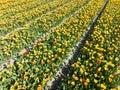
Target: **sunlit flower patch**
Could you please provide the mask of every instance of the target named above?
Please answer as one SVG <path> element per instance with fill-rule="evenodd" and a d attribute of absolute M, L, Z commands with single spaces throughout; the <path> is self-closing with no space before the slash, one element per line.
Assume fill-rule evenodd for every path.
<path fill-rule="evenodd" d="M 28 24 L 30 23 L 25 24 L 25 29 L 23 29 L 17 32 L 13 32 L 7 37 L 2 37 L 1 40 L 1 44 L 0 42 L 1 46 L 0 49 L 2 50 L 1 53 L 3 55 L 1 55 L 5 60 L 5 57 L 9 57 L 16 53 L 16 52 L 20 52 L 21 50 L 22 49 L 31 45 L 31 43 L 32 43 L 37 39 L 43 34 L 50 30 L 53 27 L 57 25 L 66 17 L 76 10 L 76 8 L 80 7 L 84 1 L 84 0 L 80 2 L 79 1 L 79 5 L 77 2 L 73 4 L 74 0 L 70 2 L 65 4 L 62 3 L 61 4 L 61 5 L 63 4 L 63 6 L 58 7 L 54 10 L 53 11 L 46 14 L 41 17 L 36 18 L 35 20 L 33 19 L 32 23 Z M 69 8 L 72 4 L 73 7 Z M 55 4 L 56 7 L 58 5 L 56 4 Z M 59 5 L 60 5 L 60 3 L 57 4 Z M 52 7 L 54 7 L 53 5 Z"/>
<path fill-rule="evenodd" d="M 0 22 L 1 28 L 2 32 L 1 30 L 1 35 L 5 35 L 5 33 L 12 31 L 18 28 L 19 27 L 24 27 L 24 24 L 31 22 L 31 20 L 36 18 L 43 14 L 46 14 L 44 13 L 58 7 L 59 5 L 64 4 L 65 4 L 66 0 L 63 1 L 65 2 L 62 2 L 58 1 L 58 0 L 49 2 L 45 1 L 44 2 L 42 1 L 38 3 L 38 1 L 39 0 L 35 1 L 32 3 L 31 4 L 29 1 L 28 6 L 32 4 L 32 6 L 28 8 L 30 9 L 26 10 L 25 9 L 22 11 L 12 15 L 9 15 L 10 13 L 8 12 L 9 13 L 8 15 L 8 16 L 5 17 L 5 16 L 3 13 L 4 17 L 1 17 Z M 37 5 L 35 6 L 37 7 L 33 7 L 34 4 L 33 3 L 35 3 L 35 2 L 39 4 Z M 19 10 L 19 8 L 20 7 L 16 7 L 17 10 Z M 20 8 L 23 8 L 22 5 L 19 6 L 21 6 Z M 13 10 L 12 12 L 14 13 L 15 11 Z M 27 6 L 26 3 L 25 5 Z M 41 4 L 43 5 L 40 5 Z"/>
<path fill-rule="evenodd" d="M 120 35 L 119 30 L 120 26 L 118 16 L 119 18 L 120 12 L 120 10 L 118 10 L 119 4 L 120 2 L 116 0 L 110 0 L 108 4 L 100 19 L 95 27 L 93 32 L 89 38 L 89 40 L 87 40 L 85 45 L 77 60 L 78 61 L 71 65 L 70 73 L 63 81 L 60 87 L 58 87 L 59 90 L 63 89 L 68 90 L 75 89 L 73 90 L 88 89 L 86 90 L 93 89 L 91 90 L 95 89 L 102 90 L 100 89 L 107 90 L 119 90 L 120 80 L 119 81 L 120 75 L 120 54 L 119 56 L 120 50 L 120 46 L 119 39 Z"/>
<path fill-rule="evenodd" d="M 73 47 L 79 40 L 79 39 L 83 34 L 86 30 L 89 24 L 90 24 L 97 12 L 101 7 L 104 1 L 105 0 L 98 1 L 92 0 L 87 3 L 84 7 L 78 10 L 75 14 L 75 15 L 65 22 L 60 26 L 59 26 L 46 37 L 42 40 L 38 39 L 39 35 L 43 34 L 43 33 L 48 31 L 49 24 L 50 23 L 46 24 L 50 20 L 54 20 L 49 22 L 53 23 L 53 27 L 55 23 L 58 23 L 59 19 L 60 19 L 70 14 L 70 12 L 76 11 L 78 6 L 80 6 L 80 3 L 84 3 L 86 1 L 82 0 L 81 0 L 77 3 L 72 3 L 76 1 L 77 0 L 74 0 L 64 5 L 60 8 L 53 12 L 49 13 L 42 18 L 37 20 L 39 21 L 38 22 L 36 21 L 31 25 L 30 26 L 31 29 L 24 30 L 12 34 L 8 37 L 3 37 L 1 40 L 2 49 L 1 49 L 3 53 L 1 54 L 3 59 L 8 56 L 8 58 L 10 53 L 10 56 L 14 55 L 14 52 L 19 51 L 21 51 L 20 54 L 22 57 L 16 60 L 15 64 L 11 63 L 12 62 L 7 62 L 8 65 L 7 68 L 0 72 L 0 82 L 1 82 L 0 86 L 1 88 L 14 89 L 40 89 L 46 86 L 46 83 L 51 80 L 51 79 L 61 67 L 61 65 L 71 51 Z M 34 47 L 30 50 L 26 49 L 21 50 L 20 48 L 31 45 Z M 43 23 L 44 27 L 40 30 L 40 26 L 36 26 L 39 25 L 36 23 L 40 22 L 39 24 Z M 89 78 L 86 80 L 85 78 L 81 80 L 84 82 L 90 82 Z M 77 82 L 78 78 L 79 77 L 73 76 Z M 71 82 L 72 85 L 75 85 L 75 82 Z M 81 68 L 81 73 L 85 73 L 84 72 Z M 98 72 L 101 70 L 99 68 Z M 85 67 L 84 65 L 81 67 Z M 71 8 L 69 7 L 72 6 Z"/>
<path fill-rule="evenodd" d="M 59 69 L 62 68 L 62 64 L 68 57 L 74 46 L 79 40 L 86 31 L 88 26 L 90 25 L 95 16 L 98 12 L 102 6 L 105 0 L 62 0 L 64 1 L 58 0 L 25 0 L 0 0 L 0 6 L 1 4 L 0 11 L 0 66 L 2 63 L 2 67 L 0 69 L 0 89 L 3 90 L 22 90 L 20 89 L 27 90 L 31 89 L 36 90 L 41 90 L 46 86 L 47 82 L 51 80 L 56 74 Z M 100 89 L 107 90 L 105 89 L 112 90 L 120 90 L 120 54 L 119 56 L 120 50 L 120 18 L 119 20 L 120 14 L 120 0 L 110 0 L 106 8 L 98 22 L 89 38 L 86 42 L 85 45 L 79 54 L 79 57 L 77 57 L 76 62 L 71 65 L 70 72 L 65 78 L 62 82 L 60 86 L 58 86 L 58 90 L 83 90 L 81 89 L 91 90 L 95 89 L 102 90 Z M 40 37 L 53 28 L 55 29 L 45 37 L 41 39 Z M 68 21 L 65 19 L 69 17 Z M 22 57 L 15 57 L 19 55 Z"/>

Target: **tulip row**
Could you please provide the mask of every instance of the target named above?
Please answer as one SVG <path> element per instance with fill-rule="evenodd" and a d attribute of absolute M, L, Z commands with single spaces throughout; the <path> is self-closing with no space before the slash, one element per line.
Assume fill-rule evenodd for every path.
<path fill-rule="evenodd" d="M 19 28 L 23 28 L 24 28 L 29 25 L 32 23 L 30 22 L 34 22 L 34 20 L 38 19 L 36 18 L 41 18 L 44 14 L 48 14 L 47 13 L 52 11 L 59 7 L 60 6 L 62 6 L 70 1 L 66 0 L 65 1 L 60 3 L 60 1 L 53 1 L 49 2 L 44 5 L 38 6 L 35 8 L 33 8 L 33 9 L 26 12 L 20 12 L 15 15 L 9 17 L 12 18 L 10 20 L 14 22 L 16 22 L 15 18 L 16 19 L 19 19 L 15 16 L 17 15 L 19 17 L 24 18 L 26 18 L 21 16 L 26 16 L 27 17 L 26 20 L 28 17 L 28 21 L 25 21 L 25 19 L 22 19 L 22 23 L 21 24 L 22 24 L 21 27 L 19 27 L 21 25 L 20 24 L 17 24 L 20 25 L 18 27 L 16 25 L 16 29 L 15 26 L 13 30 L 12 28 L 14 25 L 14 23 L 11 27 L 10 25 L 10 28 L 5 25 L 7 24 L 5 24 L 4 28 L 5 27 L 10 29 L 6 29 L 6 30 L 2 28 L 0 28 L 0 30 L 1 34 L 0 32 L 1 37 L 0 38 L 3 37 L 7 36 L 6 35 L 15 31 L 19 31 Z M 33 18 L 30 18 L 30 16 L 34 16 L 28 12 L 32 12 L 31 13 L 33 12 L 33 14 L 37 14 L 38 12 L 37 13 L 38 9 L 42 9 L 40 10 L 39 11 L 39 15 Z M 5 21 L 5 19 L 1 20 L 3 19 L 0 19 L 2 23 L 3 23 L 7 23 L 3 21 Z"/>
<path fill-rule="evenodd" d="M 0 32 L 1 35 L 5 35 L 5 33 L 12 31 L 16 28 L 21 27 L 29 21 L 30 21 L 36 18 L 45 13 L 47 12 L 45 11 L 49 11 L 53 9 L 58 7 L 59 6 L 60 6 L 66 2 L 69 2 L 69 0 L 65 0 L 62 2 L 59 0 L 54 1 L 50 1 L 47 3 L 44 2 L 44 4 L 40 6 L 38 6 L 35 8 L 29 10 L 25 12 L 17 13 L 16 15 L 12 16 L 9 18 L 0 19 L 1 20 L 0 22 L 1 28 L 0 27 L 1 30 L 1 34 Z"/>
<path fill-rule="evenodd" d="M 17 4 L 16 2 L 17 6 L 13 7 L 9 8 L 11 7 L 1 10 L 0 11 L 1 12 L 2 12 L 0 15 L 2 19 L 11 17 L 12 16 L 18 13 L 20 13 L 24 11 L 27 11 L 33 8 L 35 8 L 39 5 L 42 5 L 49 2 L 44 1 L 41 1 L 41 2 L 37 0 L 35 1 L 29 1 L 22 3 L 18 2 Z M 38 4 L 38 2 L 39 2 L 39 3 Z M 20 3 L 20 4 L 19 5 L 19 3 Z"/>
<path fill-rule="evenodd" d="M 20 0 L 17 0 L 17 1 L 7 2 L 6 3 L 4 2 L 4 4 L 1 4 L 1 7 L 0 7 L 0 16 L 2 18 L 4 17 L 4 18 L 7 18 L 10 17 L 10 16 L 15 15 L 13 13 L 15 13 L 15 10 L 17 13 L 18 11 L 23 11 L 27 8 L 29 9 L 30 6 L 32 8 L 32 5 L 34 7 L 35 5 L 34 4 L 35 4 L 35 1 L 32 1 L 32 0 L 27 0 L 26 2 L 25 0 L 21 0 L 21 1 Z M 45 2 L 44 0 L 43 2 Z M 26 6 L 26 4 L 28 5 Z M 23 7 L 21 8 L 21 7 Z M 37 0 L 36 0 L 37 1 Z M 32 4 L 33 4 L 33 5 Z M 27 10 L 26 10 L 27 11 Z"/>
<path fill-rule="evenodd" d="M 120 25 L 119 21 L 120 19 L 117 17 L 120 17 L 120 10 L 117 9 L 120 8 L 119 3 L 120 5 L 120 1 L 116 0 L 110 0 L 107 7 L 106 8 L 105 12 L 103 12 L 103 14 L 95 27 L 93 32 L 89 38 L 89 40 L 87 40 L 85 45 L 83 49 L 75 63 L 71 65 L 70 72 L 66 78 L 63 81 L 61 85 L 58 89 L 59 90 L 73 90 L 71 89 L 77 90 L 84 89 L 89 90 L 89 89 L 93 90 L 95 89 L 102 90 L 100 89 L 107 90 L 119 90 L 118 86 L 120 86 L 120 79 L 119 81 L 120 75 L 120 34 L 120 29 L 119 31 Z"/>
<path fill-rule="evenodd" d="M 56 72 L 60 67 L 60 66 L 71 51 L 74 44 L 78 42 L 79 39 L 86 29 L 89 24 L 96 14 L 97 12 L 101 7 L 104 1 L 104 0 L 99 1 L 97 0 L 91 0 L 90 2 L 76 13 L 74 17 L 72 17 L 60 26 L 55 29 L 54 31 L 41 41 L 38 42 L 37 45 L 33 46 L 33 48 L 30 52 L 26 50 L 20 53 L 24 56 L 17 60 L 15 65 L 9 65 L 7 69 L 0 72 L 1 87 L 11 89 L 9 88 L 13 89 L 17 88 L 18 89 L 36 89 L 41 90 L 41 88 L 45 86 L 47 81 L 49 81 L 51 78 Z M 9 64 L 10 64 L 10 62 L 6 63 Z"/>
<path fill-rule="evenodd" d="M 1 41 L 1 44 L 3 43 L 4 44 L 2 41 L 4 41 L 5 39 L 8 39 L 12 41 L 15 41 L 13 40 L 14 39 L 13 37 L 15 37 L 15 33 L 14 32 L 8 37 L 7 38 L 3 36 L 3 38 L 1 37 L 1 40 L 3 40 Z M 58 3 L 58 4 L 55 3 L 51 3 L 51 7 L 54 8 L 56 7 L 57 8 L 57 5 L 62 5 L 63 3 Z M 25 24 L 25 26 L 28 26 L 29 24 L 27 23 L 27 24 Z M 16 34 L 20 34 L 21 35 L 22 33 L 16 33 Z M 34 22 L 34 19 L 32 23 Z M 10 42 L 8 44 L 13 42 Z M 23 37 L 25 36 L 23 35 Z M 45 12 L 45 11 L 42 11 Z M 46 14 L 44 15 L 45 16 Z M 42 17 L 39 17 L 42 18 Z M 55 4 L 53 5 L 53 4 Z M 23 31 L 24 32 L 24 31 Z M 29 35 L 28 35 L 29 36 Z M 11 39 L 10 38 L 11 38 Z M 13 38 L 13 39 L 12 39 Z"/>
<path fill-rule="evenodd" d="M 9 0 L 4 0 L 6 1 L 0 0 L 0 6 L 1 4 L 0 10 L 6 9 L 12 7 L 17 6 L 17 4 L 20 4 L 20 1 L 21 1 L 22 4 L 23 3 L 27 2 L 25 0 L 19 0 L 15 1 L 11 0 L 13 1 Z"/>
<path fill-rule="evenodd" d="M 26 47 L 30 46 L 31 43 L 37 39 L 38 39 L 39 36 L 46 32 L 50 30 L 50 28 L 55 26 L 59 24 L 62 20 L 76 10 L 76 8 L 81 7 L 78 5 L 80 5 L 86 0 L 82 0 L 73 4 L 76 0 L 73 0 L 73 1 L 66 4 L 60 7 L 59 7 L 53 11 L 46 14 L 39 18 L 38 18 L 32 22 L 26 27 L 30 28 L 28 30 L 24 30 L 24 28 L 22 31 L 13 33 L 8 37 L 2 39 L 0 45 L 1 43 L 1 58 L 3 57 L 4 59 L 1 60 L 5 61 L 3 60 L 7 58 L 4 57 L 9 57 L 16 53 L 17 52 L 18 52 L 22 49 Z M 72 6 L 70 9 L 69 7 L 72 5 Z"/>

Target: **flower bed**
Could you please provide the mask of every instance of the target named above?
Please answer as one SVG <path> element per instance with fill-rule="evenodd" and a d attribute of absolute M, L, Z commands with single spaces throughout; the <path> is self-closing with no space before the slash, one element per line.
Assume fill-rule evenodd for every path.
<path fill-rule="evenodd" d="M 118 12 L 119 4 L 120 2 L 115 0 L 110 0 L 102 16 L 95 27 L 94 31 L 93 32 L 89 38 L 90 39 L 86 41 L 86 43 L 79 56 L 75 63 L 71 65 L 70 72 L 68 75 L 63 81 L 61 85 L 58 89 L 59 90 L 68 90 L 75 89 L 73 90 L 86 89 L 97 89 L 102 90 L 100 89 L 111 90 L 119 90 L 120 80 L 119 81 L 120 75 L 120 54 L 119 56 L 120 50 L 120 42 L 119 37 L 120 39 L 119 26 L 119 21 L 120 9 Z"/>
<path fill-rule="evenodd" d="M 97 12 L 101 7 L 104 1 L 104 0 L 99 1 L 91 0 L 90 2 L 76 13 L 74 17 L 72 17 L 60 26 L 55 29 L 54 31 L 41 41 L 39 41 L 38 45 L 33 45 L 33 49 L 28 53 L 28 51 L 23 51 L 22 54 L 24 56 L 17 60 L 15 65 L 9 65 L 6 70 L 1 71 L 0 74 L 1 77 L 0 78 L 1 88 L 6 88 L 11 89 L 15 88 L 20 89 L 36 89 L 38 88 L 39 90 L 46 85 L 46 82 L 50 80 L 52 76 L 56 73 L 59 68 L 60 70 L 61 65 L 71 51 L 75 43 L 77 43 L 79 39 L 86 30 L 87 26 L 90 24 L 92 19 L 93 19 Z M 6 63 L 9 64 L 10 64 L 10 62 Z"/>
<path fill-rule="evenodd" d="M 16 13 L 16 14 L 11 16 L 10 18 L 10 16 L 6 18 L 6 16 L 4 19 L 4 17 L 0 19 L 0 23 L 1 27 L 0 30 L 1 28 L 1 35 L 5 35 L 5 33 L 12 31 L 16 28 L 21 27 L 25 26 L 23 25 L 29 22 L 27 21 L 31 21 L 31 20 L 36 18 L 45 13 L 46 13 L 46 12 L 58 7 L 58 6 L 63 4 L 68 0 L 64 0 L 64 2 L 58 1 L 59 0 L 55 1 L 43 2 L 42 1 L 40 6 L 38 5 L 37 7 L 30 9 L 26 11 L 24 11 L 20 13 Z M 14 14 L 14 11 L 13 12 Z"/>
<path fill-rule="evenodd" d="M 18 32 L 13 32 L 10 36 L 6 37 L 3 37 L 0 44 L 1 44 L 1 48 L 0 49 L 2 49 L 1 54 L 1 58 L 7 59 L 4 57 L 11 57 L 9 56 L 15 57 L 13 56 L 12 55 L 19 51 L 20 53 L 20 50 L 31 45 L 31 43 L 37 39 L 43 34 L 50 30 L 50 28 L 51 28 L 57 25 L 65 18 L 69 15 L 71 15 L 72 11 L 73 13 L 75 9 L 76 11 L 76 8 L 79 8 L 84 2 L 84 0 L 79 2 L 78 4 L 77 2 L 73 4 L 74 0 L 70 2 L 60 7 L 59 7 L 53 11 L 48 13 L 48 14 L 43 15 L 43 16 L 38 18 L 35 20 L 30 24 L 29 23 L 25 26 L 29 28 L 28 30 L 24 29 Z M 72 5 L 74 7 L 70 8 L 68 8 Z"/>

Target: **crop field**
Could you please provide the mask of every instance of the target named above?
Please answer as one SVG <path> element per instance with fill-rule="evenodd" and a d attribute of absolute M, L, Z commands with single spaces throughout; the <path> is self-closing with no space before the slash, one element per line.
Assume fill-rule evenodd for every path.
<path fill-rule="evenodd" d="M 120 0 L 0 0 L 0 90 L 120 90 Z"/>

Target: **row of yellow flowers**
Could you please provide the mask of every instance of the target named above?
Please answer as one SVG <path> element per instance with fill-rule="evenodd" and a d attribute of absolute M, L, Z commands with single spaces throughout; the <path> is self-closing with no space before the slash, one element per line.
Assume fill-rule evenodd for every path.
<path fill-rule="evenodd" d="M 21 27 L 29 21 L 30 21 L 35 18 L 36 18 L 45 13 L 46 13 L 46 12 L 58 7 L 59 5 L 63 4 L 69 0 L 65 0 L 62 2 L 59 0 L 55 0 L 57 1 L 49 1 L 48 3 L 46 2 L 47 3 L 44 2 L 43 4 L 29 10 L 21 12 L 22 13 L 17 13 L 14 15 L 10 17 L 2 19 L 0 19 L 0 23 L 1 27 L 0 26 L 1 31 L 1 35 L 5 35 L 6 33 L 14 30 L 19 27 Z"/>
<path fill-rule="evenodd" d="M 55 76 L 55 74 L 60 67 L 64 60 L 68 56 L 72 49 L 72 48 L 77 41 L 78 43 L 78 40 L 86 29 L 88 25 L 94 17 L 99 9 L 100 9 L 104 1 L 104 0 L 99 1 L 97 0 L 91 0 L 90 2 L 76 13 L 74 17 L 72 17 L 63 24 L 55 29 L 54 31 L 41 41 L 38 41 L 37 45 L 34 45 L 33 43 L 33 48 L 30 52 L 25 50 L 26 51 L 24 51 L 20 53 L 24 56 L 17 60 L 15 65 L 9 65 L 7 69 L 0 72 L 0 83 L 1 88 L 16 89 L 36 89 L 41 90 L 41 88 L 45 86 L 47 81 L 49 81 L 54 74 Z M 7 62 L 7 64 L 10 64 L 10 62 Z M 82 0 L 78 1 L 80 2 Z M 92 13 L 91 11 L 92 8 Z M 74 3 L 71 5 L 73 5 Z"/>
<path fill-rule="evenodd" d="M 61 90 L 65 89 L 66 90 L 73 90 L 71 89 L 78 90 L 84 90 L 82 89 L 90 90 L 88 89 L 93 90 L 95 89 L 100 90 L 120 90 L 120 79 L 119 81 L 120 75 L 120 29 L 120 22 L 119 24 L 120 19 L 117 17 L 120 17 L 120 10 L 117 10 L 120 8 L 119 3 L 120 5 L 120 1 L 118 0 L 110 0 L 107 6 L 107 7 L 103 13 L 103 14 L 95 27 L 94 31 L 93 32 L 89 38 L 89 40 L 87 40 L 85 45 L 81 53 L 80 51 L 80 55 L 75 63 L 71 65 L 70 73 L 63 81 L 60 87 L 58 88 Z"/>
<path fill-rule="evenodd" d="M 38 6 L 39 5 L 43 5 L 41 4 L 46 3 L 48 2 L 40 1 L 38 4 L 38 0 L 34 1 L 29 1 L 31 0 L 24 2 L 20 2 L 20 0 L 17 4 L 16 2 L 16 5 L 12 6 L 14 5 L 8 6 L 8 9 L 7 7 L 4 9 L 0 10 L 0 12 L 3 12 L 1 13 L 0 13 L 0 17 L 3 18 L 7 18 L 14 15 L 15 14 L 20 13 L 24 11 L 28 11 L 28 10 L 33 8 L 34 6 L 34 8 Z M 4 4 L 3 3 L 3 5 L 4 5 Z"/>
<path fill-rule="evenodd" d="M 48 13 L 48 14 L 43 15 L 43 17 L 40 17 L 32 21 L 32 23 L 26 25 L 27 30 L 24 29 L 19 32 L 14 32 L 8 37 L 3 37 L 0 44 L 1 44 L 1 48 L 0 46 L 1 52 L 1 58 L 3 57 L 5 59 L 6 59 L 5 57 L 9 57 L 16 53 L 17 52 L 18 52 L 22 49 L 26 47 L 30 46 L 31 43 L 37 39 L 43 34 L 50 30 L 50 28 L 55 26 L 61 22 L 61 20 L 62 20 L 73 12 L 75 11 L 75 9 L 79 7 L 85 0 L 81 0 L 81 1 L 77 3 L 77 2 L 73 4 L 76 0 L 74 0 L 62 6 L 57 8 L 53 11 Z M 69 7 L 72 5 L 72 6 L 70 9 Z M 1 60 L 5 61 L 3 59 Z"/>
<path fill-rule="evenodd" d="M 16 0 L 0 0 L 0 6 L 1 4 L 0 10 L 1 10 L 11 7 L 9 6 L 13 6 L 13 7 L 18 5 L 16 4 L 20 4 L 21 3 L 19 2 L 24 3 L 27 1 L 25 0 L 20 0 L 14 1 Z M 29 2 L 31 0 L 26 0 Z"/>
<path fill-rule="evenodd" d="M 10 44 L 10 43 L 13 45 L 14 44 L 17 42 L 18 39 L 28 35 L 28 39 L 31 36 L 33 37 L 32 35 L 33 35 L 33 34 L 32 35 L 31 34 L 29 34 L 29 32 L 28 33 L 23 30 L 22 30 L 23 31 L 18 33 L 18 32 L 16 32 L 14 33 L 13 31 L 12 34 L 10 35 L 10 37 L 7 37 L 7 38 L 3 36 L 3 37 L 1 37 L 1 44 L 3 44 L 3 46 L 5 46 L 6 47 L 6 45 Z M 57 7 L 57 5 L 61 5 L 64 4 L 64 2 L 58 4 L 56 4 L 56 2 L 51 4 L 52 7 L 51 8 Z M 30 27 L 31 24 L 28 23 L 23 26 Z M 5 44 L 5 40 L 8 40 L 8 44 Z M 33 20 L 33 24 L 36 20 L 35 21 Z M 44 18 L 46 15 L 44 15 Z M 38 23 L 41 23 L 41 22 L 38 22 Z M 23 38 L 25 40 L 26 38 Z M 14 45 L 14 46 L 17 46 L 17 45 Z M 23 44 L 25 44 L 25 42 Z M 45 11 L 42 11 L 45 12 Z M 18 35 L 18 34 L 20 34 Z M 28 34 L 26 35 L 26 34 Z M 16 36 L 18 36 L 16 37 Z M 41 17 L 40 17 L 41 18 Z M 25 32 L 25 33 L 24 33 Z M 16 38 L 16 39 L 15 38 Z M 14 42 L 14 43 L 13 43 Z M 20 43 L 19 43 L 20 44 Z M 19 48 L 19 47 L 18 47 Z M 8 51 L 8 50 L 7 51 Z"/>

